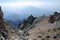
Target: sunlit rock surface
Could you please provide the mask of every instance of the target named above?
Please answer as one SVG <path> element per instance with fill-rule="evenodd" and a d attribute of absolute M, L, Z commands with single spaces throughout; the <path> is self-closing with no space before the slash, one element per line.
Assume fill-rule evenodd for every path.
<path fill-rule="evenodd" d="M 55 21 L 53 22 L 55 23 L 51 23 L 47 20 L 49 20 L 49 17 L 42 17 L 44 18 L 37 19 L 34 21 L 38 23 L 35 24 L 34 28 L 31 29 L 27 32 L 29 32 L 29 36 L 28 37 L 27 36 L 28 40 L 60 40 L 60 19 L 59 19 Z M 59 16 L 59 15 L 58 14 L 58 16 Z M 57 16 L 56 15 L 56 17 L 57 17 Z M 41 20 L 40 21 L 40 19 L 41 19 Z M 37 20 L 38 20 L 39 21 L 37 21 Z"/>

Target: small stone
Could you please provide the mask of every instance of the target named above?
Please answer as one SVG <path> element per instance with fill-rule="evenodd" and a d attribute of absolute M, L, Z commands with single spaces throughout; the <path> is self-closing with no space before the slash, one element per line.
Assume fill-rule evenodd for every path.
<path fill-rule="evenodd" d="M 47 38 L 47 39 L 44 40 L 51 40 Z"/>
<path fill-rule="evenodd" d="M 46 36 L 46 38 L 50 38 L 50 36 Z"/>
<path fill-rule="evenodd" d="M 57 29 L 60 30 L 60 28 Z"/>
<path fill-rule="evenodd" d="M 56 28 L 52 29 L 55 31 L 56 31 Z"/>
<path fill-rule="evenodd" d="M 56 36 L 52 37 L 55 39 L 58 37 Z"/>
<path fill-rule="evenodd" d="M 42 36 L 38 36 L 38 38 L 42 38 Z"/>
<path fill-rule="evenodd" d="M 41 40 L 46 40 L 42 38 Z"/>
<path fill-rule="evenodd" d="M 58 37 L 60 34 L 57 34 Z"/>
<path fill-rule="evenodd" d="M 15 37 L 10 37 L 13 38 Z"/>
<path fill-rule="evenodd" d="M 47 31 L 50 32 L 50 29 Z"/>
<path fill-rule="evenodd" d="M 35 38 L 34 40 L 36 40 Z"/>

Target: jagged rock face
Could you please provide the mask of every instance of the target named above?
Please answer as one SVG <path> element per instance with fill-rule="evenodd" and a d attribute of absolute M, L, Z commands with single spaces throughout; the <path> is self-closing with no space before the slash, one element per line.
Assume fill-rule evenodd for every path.
<path fill-rule="evenodd" d="M 55 12 L 54 16 L 55 20 L 56 21 L 60 20 L 60 13 L 56 12 Z"/>
<path fill-rule="evenodd" d="M 32 24 L 35 18 L 31 15 L 31 16 L 28 17 L 27 20 L 28 23 Z"/>
<path fill-rule="evenodd" d="M 35 16 L 34 18 L 31 14 L 27 19 L 28 20 L 24 20 L 23 22 L 19 27 L 19 29 L 23 30 L 24 29 L 32 25 L 32 24 L 35 19 Z"/>
<path fill-rule="evenodd" d="M 60 20 L 60 13 L 54 12 L 54 14 L 50 16 L 49 21 L 50 23 L 54 23 L 56 21 Z"/>
<path fill-rule="evenodd" d="M 3 13 L 0 6 L 0 29 L 5 29 L 4 24 L 3 15 Z"/>
<path fill-rule="evenodd" d="M 0 32 L 1 36 L 0 34 L 1 40 L 5 40 L 7 37 L 7 33 L 8 33 L 6 29 L 6 28 L 3 17 L 3 13 L 1 9 L 1 6 L 0 9 Z"/>
<path fill-rule="evenodd" d="M 4 24 L 3 13 L 1 9 L 1 6 L 0 8 L 0 40 L 5 40 L 7 36 Z"/>
<path fill-rule="evenodd" d="M 22 23 L 19 27 L 20 30 L 23 30 L 25 27 L 25 23 Z"/>

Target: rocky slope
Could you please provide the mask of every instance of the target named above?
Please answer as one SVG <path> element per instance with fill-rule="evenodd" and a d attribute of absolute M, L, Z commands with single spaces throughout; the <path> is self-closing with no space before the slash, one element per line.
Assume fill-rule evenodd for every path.
<path fill-rule="evenodd" d="M 35 20 L 36 23 L 38 21 L 38 23 L 35 24 L 33 28 L 33 25 L 32 25 L 32 29 L 29 30 L 28 33 L 29 33 L 29 36 L 27 36 L 28 40 L 60 40 L 60 14 L 55 12 L 56 14 L 52 15 L 53 16 L 53 18 L 51 18 L 51 16 L 50 17 L 42 17 L 43 18 L 37 19 Z M 54 23 L 51 23 L 51 21 L 54 21 Z M 54 19 L 54 20 L 51 19 Z M 51 21 L 50 21 L 51 20 Z"/>

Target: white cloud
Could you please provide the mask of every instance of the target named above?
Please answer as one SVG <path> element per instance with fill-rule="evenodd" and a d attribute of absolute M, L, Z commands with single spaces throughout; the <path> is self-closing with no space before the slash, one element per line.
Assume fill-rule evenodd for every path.
<path fill-rule="evenodd" d="M 36 2 L 31 1 L 25 2 L 27 1 L 22 2 L 18 1 L 20 2 L 15 2 L 3 3 L 0 4 L 3 8 L 4 7 L 11 9 L 13 8 L 14 9 L 27 6 L 31 6 L 36 7 L 41 9 L 41 8 L 45 9 L 54 10 L 60 10 L 60 2 L 55 2 L 57 1 L 53 2 L 54 1 L 50 2 L 46 2 L 42 1 L 37 2 L 35 1 Z"/>
<path fill-rule="evenodd" d="M 2 6 L 11 7 L 17 7 L 28 6 L 34 6 L 41 7 L 48 6 L 52 6 L 60 4 L 60 2 L 45 2 L 41 1 L 37 2 L 29 1 L 31 2 L 27 1 L 29 2 L 22 2 L 18 1 L 20 2 L 11 2 L 7 3 L 9 2 L 5 3 L 1 3 L 0 5 Z"/>
<path fill-rule="evenodd" d="M 45 2 L 13 2 L 9 3 L 4 3 L 0 4 L 2 6 L 12 7 L 23 6 L 30 6 L 28 5 L 35 6 L 41 6 L 45 4 Z"/>

